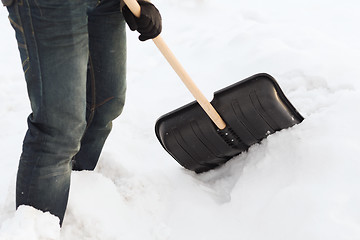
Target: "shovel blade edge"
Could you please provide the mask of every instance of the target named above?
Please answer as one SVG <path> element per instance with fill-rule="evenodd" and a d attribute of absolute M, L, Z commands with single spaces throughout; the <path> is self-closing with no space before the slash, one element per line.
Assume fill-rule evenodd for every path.
<path fill-rule="evenodd" d="M 204 172 L 215 168 L 223 164 L 233 157 L 245 151 L 253 144 L 258 143 L 269 135 L 277 131 L 291 127 L 303 121 L 304 119 L 285 96 L 275 79 L 269 75 L 264 73 L 260 73 L 238 82 L 230 86 L 215 92 L 214 97 L 211 103 L 218 112 L 232 132 L 237 136 L 238 143 L 234 146 L 227 141 L 196 101 L 179 108 L 160 117 L 157 121 L 155 127 L 156 136 L 166 151 L 181 165 L 185 168 L 198 173 Z"/>

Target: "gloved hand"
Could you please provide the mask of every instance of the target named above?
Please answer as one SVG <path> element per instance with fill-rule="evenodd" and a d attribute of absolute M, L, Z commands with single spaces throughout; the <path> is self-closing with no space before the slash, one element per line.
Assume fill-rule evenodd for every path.
<path fill-rule="evenodd" d="M 160 33 L 162 29 L 162 21 L 161 16 L 157 8 L 151 3 L 147 1 L 141 0 L 137 0 L 141 8 L 141 14 L 139 18 L 133 15 L 129 8 L 125 5 L 122 10 L 123 15 L 127 23 L 132 31 L 136 30 L 140 33 L 139 40 L 143 41 L 157 37 Z"/>

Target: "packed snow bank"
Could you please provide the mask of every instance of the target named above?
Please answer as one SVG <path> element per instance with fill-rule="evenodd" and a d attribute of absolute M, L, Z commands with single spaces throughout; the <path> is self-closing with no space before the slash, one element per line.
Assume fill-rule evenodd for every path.
<path fill-rule="evenodd" d="M 31 207 L 27 206 L 20 206 L 13 216 L 2 223 L 2 226 L 0 230 L 0 239 L 5 240 L 17 240 L 21 239 L 34 240 L 56 240 L 60 239 L 60 234 L 59 219 L 49 213 L 44 213 Z"/>
<path fill-rule="evenodd" d="M 158 217 L 162 207 L 162 203 L 160 194 L 166 195 L 166 191 L 160 192 L 162 183 L 155 184 L 156 179 L 147 179 L 140 176 L 135 178 L 130 176 L 124 179 L 123 176 L 114 177 L 107 170 L 101 173 L 87 172 L 74 173 L 73 176 L 68 209 L 63 229 L 62 235 L 64 239 L 137 239 L 168 239 L 168 231 L 166 226 Z"/>

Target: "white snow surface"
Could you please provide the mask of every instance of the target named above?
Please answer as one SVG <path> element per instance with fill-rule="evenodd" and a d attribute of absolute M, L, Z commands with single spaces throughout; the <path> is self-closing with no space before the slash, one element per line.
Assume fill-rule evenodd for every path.
<path fill-rule="evenodd" d="M 95 172 L 73 172 L 68 207 L 63 227 L 59 229 L 57 217 L 23 205 L 15 212 L 15 181 L 18 162 L 30 107 L 13 30 L 8 22 L 6 8 L 0 8 L 0 148 L 0 240 L 36 239 L 87 240 L 130 240 L 134 239 L 163 240 L 205 239 L 210 240 L 270 240 L 320 240 L 360 240 L 360 128 L 357 124 L 360 116 L 360 63 L 359 0 L 336 1 L 332 0 L 255 1 L 231 0 L 153 0 L 163 15 L 163 37 L 206 96 L 211 100 L 213 92 L 259 72 L 266 72 L 274 76 L 290 101 L 306 119 L 300 124 L 274 134 L 218 169 L 198 175 L 183 169 L 160 145 L 154 133 L 154 123 L 158 117 L 194 100 L 151 41 L 143 43 L 137 40 L 137 33 L 128 32 L 128 90 L 126 106 L 122 115 L 115 121 L 113 130 L 107 142 Z"/>

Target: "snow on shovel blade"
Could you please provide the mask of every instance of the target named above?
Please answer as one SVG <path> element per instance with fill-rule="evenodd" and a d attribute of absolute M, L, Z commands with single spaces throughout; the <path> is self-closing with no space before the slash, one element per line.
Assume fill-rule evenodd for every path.
<path fill-rule="evenodd" d="M 246 150 L 252 145 L 259 142 L 274 132 L 290 127 L 303 121 L 303 118 L 288 100 L 273 77 L 263 73 L 255 75 L 216 92 L 211 103 L 226 123 L 227 127 L 220 131 L 209 118 L 197 102 L 193 102 L 169 113 L 164 115 L 157 120 L 155 128 L 156 134 L 160 142 L 167 152 L 180 164 L 187 169 L 200 173 L 213 169 L 223 164 L 228 160 Z"/>

